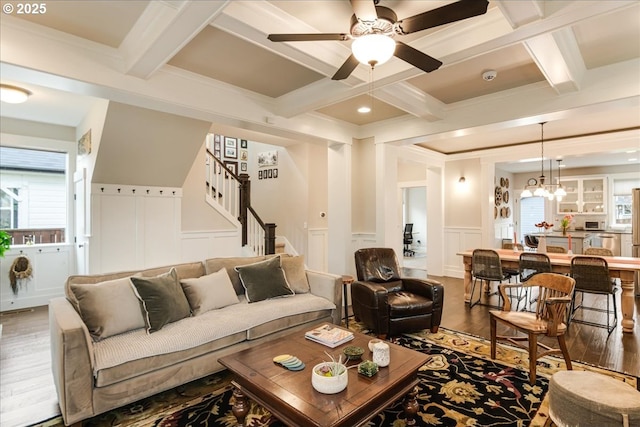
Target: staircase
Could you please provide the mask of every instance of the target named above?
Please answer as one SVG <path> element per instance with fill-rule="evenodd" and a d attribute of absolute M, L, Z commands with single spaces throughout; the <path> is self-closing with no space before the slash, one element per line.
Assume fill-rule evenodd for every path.
<path fill-rule="evenodd" d="M 276 253 L 275 234 L 276 224 L 263 222 L 257 213 L 251 206 L 251 184 L 248 174 L 237 174 L 231 170 L 207 148 L 206 153 L 206 201 L 210 205 L 228 220 L 242 230 L 242 245 L 248 247 L 255 255 L 266 255 Z M 284 251 L 284 244 L 280 250 Z"/>

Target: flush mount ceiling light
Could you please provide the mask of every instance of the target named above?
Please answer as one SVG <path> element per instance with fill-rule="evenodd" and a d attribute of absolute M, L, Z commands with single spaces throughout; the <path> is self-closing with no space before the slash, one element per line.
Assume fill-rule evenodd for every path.
<path fill-rule="evenodd" d="M 31 92 L 25 89 L 15 86 L 3 84 L 0 84 L 0 101 L 15 104 L 22 103 L 26 101 L 31 94 Z"/>
<path fill-rule="evenodd" d="M 497 71 L 493 70 L 487 70 L 489 71 L 485 71 L 482 75 L 483 80 L 487 81 L 491 81 L 494 80 L 497 76 Z"/>
<path fill-rule="evenodd" d="M 352 50 L 353 54 L 358 61 L 363 64 L 369 65 L 372 67 L 383 64 L 389 60 L 394 55 L 396 44 L 394 40 L 390 36 L 383 34 L 367 34 L 357 37 L 352 44 Z"/>
<path fill-rule="evenodd" d="M 362 106 L 357 109 L 358 113 L 365 114 L 371 112 L 371 108 L 368 106 Z"/>

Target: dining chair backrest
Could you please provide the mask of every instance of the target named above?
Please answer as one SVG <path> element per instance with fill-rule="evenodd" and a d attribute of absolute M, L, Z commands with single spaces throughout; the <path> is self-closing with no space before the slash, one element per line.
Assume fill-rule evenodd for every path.
<path fill-rule="evenodd" d="M 537 248 L 538 244 L 539 243 L 535 241 L 533 236 L 529 235 L 525 235 L 524 237 L 526 246 L 530 247 L 531 248 Z"/>
<path fill-rule="evenodd" d="M 509 242 L 503 242 L 502 245 L 502 249 L 513 249 L 514 247 L 514 243 L 511 241 L 507 241 Z M 515 246 L 518 249 L 516 250 L 523 251 L 524 249 L 523 247 L 520 243 L 516 243 Z"/>
<path fill-rule="evenodd" d="M 489 249 L 474 249 L 472 255 L 472 273 L 475 278 L 494 281 L 500 281 L 504 279 L 504 276 L 499 255 L 495 250 Z"/>
<path fill-rule="evenodd" d="M 551 298 L 568 297 L 572 295 L 576 283 L 575 279 L 561 274 L 553 273 L 541 273 L 534 276 L 528 281 L 527 286 L 538 286 L 539 290 L 536 307 L 536 317 L 546 321 L 550 320 L 550 315 L 549 308 L 545 302 Z M 557 321 L 565 320 L 565 314 L 569 304 L 569 300 L 565 304 L 561 304 L 554 306 Z M 554 325 L 552 329 L 556 329 L 558 325 Z"/>
<path fill-rule="evenodd" d="M 549 245 L 547 245 L 546 250 L 549 253 L 567 253 L 567 249 L 561 246 Z"/>
<path fill-rule="evenodd" d="M 599 256 L 614 256 L 614 255 L 611 249 L 600 247 L 591 247 L 584 250 L 584 254 L 586 255 Z"/>
<path fill-rule="evenodd" d="M 595 256 L 576 256 L 571 259 L 571 265 L 570 274 L 576 281 L 576 290 L 592 293 L 609 294 L 613 292 L 614 284 L 611 280 L 607 262 L 604 258 Z"/>
<path fill-rule="evenodd" d="M 540 273 L 551 272 L 552 270 L 550 259 L 545 253 L 524 252 L 520 254 L 519 261 L 520 280 L 524 282 L 528 280 L 533 276 Z"/>

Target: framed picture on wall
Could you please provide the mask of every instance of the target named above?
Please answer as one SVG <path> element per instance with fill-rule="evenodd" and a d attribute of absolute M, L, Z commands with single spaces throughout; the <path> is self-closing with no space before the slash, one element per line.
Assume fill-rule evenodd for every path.
<path fill-rule="evenodd" d="M 268 169 L 267 172 L 267 176 L 268 178 L 272 178 L 273 176 L 273 171 L 272 169 Z"/>
<path fill-rule="evenodd" d="M 257 159 L 259 167 L 277 166 L 278 160 L 278 150 L 273 150 L 271 151 L 263 152 L 259 153 Z"/>
<path fill-rule="evenodd" d="M 243 139 L 241 139 L 240 148 L 246 149 L 248 146 L 248 144 L 247 140 Z"/>
<path fill-rule="evenodd" d="M 241 162 L 240 167 L 241 172 L 246 172 L 248 170 L 248 166 L 246 162 Z"/>
<path fill-rule="evenodd" d="M 237 175 L 237 162 L 229 161 L 225 161 L 224 164 L 234 175 Z"/>
<path fill-rule="evenodd" d="M 261 180 L 263 179 L 263 172 L 264 171 L 260 170 L 258 172 L 258 179 Z"/>
<path fill-rule="evenodd" d="M 241 149 L 240 152 L 240 160 L 245 162 L 248 161 L 248 150 L 244 149 Z"/>
<path fill-rule="evenodd" d="M 225 157 L 230 158 L 237 158 L 237 138 L 225 137 Z"/>
<path fill-rule="evenodd" d="M 214 134 L 214 142 L 218 143 L 218 147 L 219 146 L 220 140 L 220 135 L 218 134 Z"/>
<path fill-rule="evenodd" d="M 278 178 L 278 169 L 273 169 L 273 178 Z"/>

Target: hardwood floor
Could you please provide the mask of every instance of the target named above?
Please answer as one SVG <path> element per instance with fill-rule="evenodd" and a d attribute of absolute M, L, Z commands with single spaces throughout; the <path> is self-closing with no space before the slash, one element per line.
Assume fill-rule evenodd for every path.
<path fill-rule="evenodd" d="M 3 326 L 0 342 L 0 423 L 1 427 L 28 426 L 50 418 L 59 414 L 51 369 L 47 306 L 28 310 L 0 313 L 0 322 Z M 567 334 L 567 342 L 572 359 L 635 375 L 640 377 L 640 307 L 637 299 L 635 335 L 623 334 L 619 325 L 608 337 L 605 329 L 576 323 L 572 323 Z M 488 306 L 477 306 L 471 309 L 462 303 L 464 291 L 462 279 L 431 277 L 445 284 L 445 304 L 442 323 L 443 327 L 489 338 Z M 405 269 L 406 276 L 425 277 L 425 271 Z M 556 346 L 556 340 L 544 339 L 545 344 Z"/>

